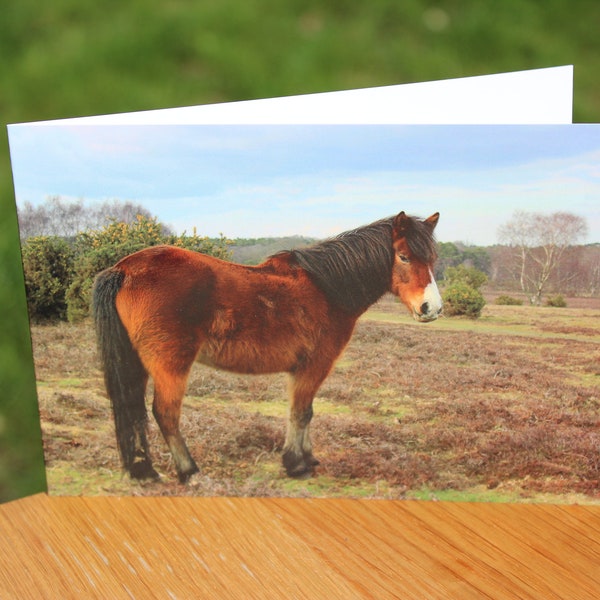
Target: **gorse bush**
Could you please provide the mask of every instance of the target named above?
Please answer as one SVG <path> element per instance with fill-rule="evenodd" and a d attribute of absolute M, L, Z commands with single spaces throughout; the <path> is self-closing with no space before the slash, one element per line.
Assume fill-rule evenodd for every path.
<path fill-rule="evenodd" d="M 563 296 L 559 294 L 548 298 L 546 301 L 546 306 L 551 307 L 559 308 L 563 308 L 567 307 L 567 302 Z"/>
<path fill-rule="evenodd" d="M 462 283 L 477 290 L 481 288 L 488 280 L 487 275 L 483 272 L 473 267 L 467 267 L 463 265 L 456 266 L 447 268 L 444 277 L 445 282 L 449 285 L 452 285 L 458 283 Z"/>
<path fill-rule="evenodd" d="M 67 313 L 67 306 L 66 291 L 73 277 L 74 253 L 70 245 L 62 239 L 57 237 L 35 237 L 29 239 L 22 249 L 22 254 L 26 294 L 30 318 L 35 321 L 44 320 L 60 320 L 65 318 Z"/>
<path fill-rule="evenodd" d="M 198 236 L 195 231 L 192 235 L 166 233 L 156 218 L 140 215 L 132 223 L 112 222 L 98 230 L 81 233 L 70 243 L 60 238 L 29 238 L 23 245 L 23 259 L 25 272 L 27 300 L 31 318 L 35 320 L 64 319 L 75 322 L 88 316 L 94 279 L 99 272 L 111 266 L 129 254 L 150 246 L 169 244 L 212 255 L 224 259 L 230 259 L 229 241 L 223 237 L 217 240 Z"/>
<path fill-rule="evenodd" d="M 445 289 L 443 294 L 444 308 L 444 314 L 448 316 L 466 316 L 470 318 L 477 318 L 481 315 L 481 311 L 485 305 L 485 300 L 480 291 L 470 286 L 463 282 L 458 282 L 450 285 Z"/>
<path fill-rule="evenodd" d="M 507 295 L 502 295 L 497 297 L 495 301 L 495 305 L 515 306 L 519 306 L 523 305 L 523 300 L 515 298 L 511 296 Z"/>
<path fill-rule="evenodd" d="M 67 291 L 67 316 L 69 321 L 75 322 L 88 316 L 91 299 L 91 291 L 95 276 L 101 271 L 113 265 L 124 257 L 145 247 L 152 246 L 164 243 L 161 226 L 155 218 L 149 218 L 141 215 L 132 223 L 118 222 L 114 221 L 99 230 L 80 233 L 75 240 L 76 256 L 74 267 L 74 277 Z"/>
<path fill-rule="evenodd" d="M 485 304 L 485 300 L 479 288 L 487 282 L 487 278 L 486 274 L 473 267 L 467 267 L 463 265 L 453 267 L 449 267 L 446 271 L 444 282 L 446 286 L 442 295 L 444 303 L 444 314 L 447 316 L 466 316 L 470 318 L 478 318 Z"/>

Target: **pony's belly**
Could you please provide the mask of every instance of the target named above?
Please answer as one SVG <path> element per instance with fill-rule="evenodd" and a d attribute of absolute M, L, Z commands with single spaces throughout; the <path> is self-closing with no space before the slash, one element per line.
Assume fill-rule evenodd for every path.
<path fill-rule="evenodd" d="M 315 338 L 314 325 L 310 327 L 305 318 L 306 311 L 290 305 L 281 306 L 274 300 L 267 302 L 267 298 L 259 295 L 243 306 L 222 308 L 215 310 L 210 323 L 200 334 L 200 342 L 196 360 L 210 366 L 238 373 L 261 374 L 292 371 L 315 350 Z M 313 317 L 308 323 L 319 323 L 317 319 Z"/>
<path fill-rule="evenodd" d="M 196 358 L 196 362 L 218 369 L 244 374 L 265 374 L 281 372 L 288 372 L 294 369 L 297 360 L 295 355 L 284 352 L 278 352 L 271 349 L 259 349 L 247 344 L 238 344 L 231 342 L 220 348 L 210 343 L 200 350 Z"/>

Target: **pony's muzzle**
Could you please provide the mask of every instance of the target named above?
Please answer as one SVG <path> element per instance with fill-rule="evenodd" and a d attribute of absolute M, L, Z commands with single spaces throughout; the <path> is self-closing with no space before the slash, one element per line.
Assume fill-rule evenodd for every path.
<path fill-rule="evenodd" d="M 432 274 L 430 283 L 426 287 L 423 295 L 421 298 L 421 303 L 417 305 L 413 305 L 413 315 L 416 320 L 420 322 L 427 322 L 432 321 L 438 318 L 442 311 L 443 301 Z"/>
<path fill-rule="evenodd" d="M 414 311 L 413 316 L 417 321 L 422 322 L 430 322 L 436 320 L 439 316 L 441 312 L 441 309 L 436 311 L 430 312 L 420 312 Z"/>
<path fill-rule="evenodd" d="M 417 321 L 422 322 L 429 322 L 437 319 L 440 315 L 442 311 L 442 306 L 441 302 L 433 304 L 429 302 L 425 301 L 420 305 L 418 309 L 413 309 L 413 316 Z"/>

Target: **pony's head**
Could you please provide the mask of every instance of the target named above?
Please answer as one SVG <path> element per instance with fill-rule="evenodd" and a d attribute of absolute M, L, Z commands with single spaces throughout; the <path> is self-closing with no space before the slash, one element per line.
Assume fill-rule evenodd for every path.
<path fill-rule="evenodd" d="M 419 220 L 412 218 L 401 212 L 393 219 L 393 234 L 394 262 L 392 270 L 391 291 L 398 296 L 411 312 L 415 319 L 422 322 L 432 321 L 438 317 L 442 309 L 442 300 L 432 272 L 437 255 L 433 231 L 439 219 L 439 212 L 424 220 Z"/>

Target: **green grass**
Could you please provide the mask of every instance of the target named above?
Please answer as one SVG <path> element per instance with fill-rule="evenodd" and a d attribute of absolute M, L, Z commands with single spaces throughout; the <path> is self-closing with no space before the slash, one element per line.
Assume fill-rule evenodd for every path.
<path fill-rule="evenodd" d="M 249 414 L 258 414 L 270 417 L 286 418 L 289 410 L 287 397 L 283 396 L 275 400 L 259 401 L 236 401 L 235 405 L 244 411 Z M 352 407 L 326 400 L 317 396 L 315 399 L 315 404 L 320 414 L 329 415 L 335 415 L 352 414 Z M 207 404 L 214 406 L 222 406 L 226 408 L 231 405 L 231 401 L 225 401 L 217 397 L 206 396 L 201 398 L 186 397 L 186 404 L 190 407 L 201 407 Z"/>
<path fill-rule="evenodd" d="M 367 312 L 362 318 L 369 320 L 391 323 L 400 323 L 412 326 L 444 331 L 470 331 L 480 333 L 533 337 L 540 338 L 567 339 L 585 341 L 600 341 L 597 311 L 591 310 L 584 311 L 573 309 L 559 309 L 544 307 L 532 307 L 528 306 L 508 307 L 489 305 L 484 307 L 481 318 L 473 319 L 460 317 L 444 318 L 425 324 L 418 323 L 398 304 L 397 311 L 381 310 L 374 309 Z M 546 321 L 555 327 L 544 328 Z"/>
<path fill-rule="evenodd" d="M 62 461 L 52 466 L 49 478 L 52 482 L 50 493 L 57 496 L 66 495 L 97 495 L 102 493 L 108 488 L 113 495 L 121 494 L 126 495 L 132 494 L 132 482 L 119 471 L 112 471 L 105 469 L 96 470 L 93 474 L 87 471 L 82 472 L 67 461 Z"/>
<path fill-rule="evenodd" d="M 393 489 L 385 482 L 377 482 L 373 483 L 362 481 L 320 476 L 314 478 L 297 480 L 287 478 L 281 481 L 280 489 L 287 494 L 295 496 L 300 496 L 304 495 L 312 497 L 339 498 L 354 498 L 361 499 L 375 497 L 381 498 L 384 497 L 397 498 L 401 497 L 401 493 Z"/>
<path fill-rule="evenodd" d="M 581 494 L 564 494 L 560 495 L 550 494 L 536 494 L 529 499 L 520 494 L 507 491 L 505 492 L 486 488 L 484 485 L 465 490 L 431 490 L 425 487 L 407 494 L 407 499 L 413 500 L 459 502 L 484 502 L 507 503 L 514 502 L 525 503 L 530 502 L 534 503 L 596 505 L 597 501 Z"/>
<path fill-rule="evenodd" d="M 466 490 L 431 490 L 425 487 L 407 494 L 408 499 L 416 500 L 433 501 L 470 502 L 497 502 L 501 503 L 506 502 L 523 502 L 523 498 L 517 494 L 505 493 L 487 489 L 483 486 L 476 486 L 478 487 Z"/>
<path fill-rule="evenodd" d="M 575 64 L 574 119 L 580 122 L 598 121 L 600 116 L 600 38 L 591 23 L 600 22 L 600 4 L 593 2 L 510 0 L 501 3 L 445 2 L 447 28 L 439 28 L 430 20 L 430 3 L 419 0 L 378 0 L 366 3 L 338 0 L 331 2 L 279 2 L 272 0 L 197 2 L 190 0 L 132 0 L 128 2 L 65 0 L 41 3 L 30 0 L 5 0 L 0 21 L 0 112 L 4 124 L 19 122 L 306 93 L 484 74 L 567 64 Z M 46 489 L 22 279 L 6 131 L 0 135 L 0 304 L 3 312 L 0 326 L 0 501 Z"/>
<path fill-rule="evenodd" d="M 85 380 L 78 378 L 69 378 L 63 379 L 57 382 L 57 386 L 64 388 L 83 388 L 87 387 L 89 383 Z"/>

